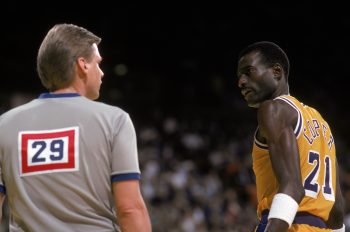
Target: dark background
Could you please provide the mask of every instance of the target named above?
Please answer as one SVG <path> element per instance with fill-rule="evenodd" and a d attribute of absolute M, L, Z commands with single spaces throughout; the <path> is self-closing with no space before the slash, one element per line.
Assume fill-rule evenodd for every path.
<path fill-rule="evenodd" d="M 116 2 L 105 3 L 101 1 L 91 3 L 73 2 L 54 2 L 45 4 L 25 3 L 17 1 L 5 1 L 2 6 L 1 25 L 1 46 L 0 59 L 3 69 L 0 89 L 2 106 L 8 106 L 10 97 L 15 92 L 38 94 L 45 91 L 38 80 L 35 68 L 36 54 L 42 40 L 49 29 L 56 23 L 73 23 L 85 27 L 101 37 L 100 52 L 104 59 L 102 66 L 105 76 L 100 99 L 120 106 L 137 115 L 149 115 L 156 109 L 169 113 L 179 113 L 190 114 L 204 109 L 207 114 L 228 115 L 239 112 L 231 106 L 234 101 L 243 101 L 236 86 L 236 57 L 240 49 L 252 42 L 262 40 L 270 40 L 280 45 L 289 56 L 291 64 L 290 86 L 291 94 L 316 107 L 329 119 L 335 133 L 345 137 L 347 132 L 349 112 L 347 108 L 347 83 L 349 76 L 347 55 L 350 51 L 349 38 L 350 19 L 345 6 L 315 3 L 294 4 L 238 3 L 227 5 L 214 4 L 210 2 L 202 5 L 149 3 L 141 5 L 131 4 L 125 6 Z M 127 75 L 117 76 L 113 68 L 119 64 L 125 64 L 128 70 Z"/>

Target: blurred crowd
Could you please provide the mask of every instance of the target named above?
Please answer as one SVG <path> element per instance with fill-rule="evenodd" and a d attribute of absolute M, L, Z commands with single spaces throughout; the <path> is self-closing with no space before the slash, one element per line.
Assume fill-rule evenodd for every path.
<path fill-rule="evenodd" d="M 256 191 L 254 181 L 254 175 L 251 168 L 251 151 L 253 135 L 256 126 L 255 115 L 242 101 L 238 101 L 233 104 L 233 109 L 219 114 L 212 109 L 195 108 L 185 111 L 168 113 L 158 109 L 151 109 L 149 114 L 142 115 L 130 110 L 130 115 L 134 122 L 138 140 L 140 167 L 142 172 L 141 179 L 142 192 L 150 213 L 154 232 L 243 232 L 252 231 L 257 223 L 256 210 Z M 344 138 L 335 136 L 341 172 L 342 189 L 346 200 L 346 225 L 350 229 L 350 162 L 349 149 Z M 19 94 L 12 97 L 11 107 L 21 104 L 33 97 Z M 8 212 L 5 205 L 4 214 L 5 218 L 0 231 L 8 231 L 6 221 L 8 217 Z M 0 108 L 4 112 L 5 108 Z"/>
<path fill-rule="evenodd" d="M 234 130 L 223 122 L 215 121 L 209 122 L 196 119 L 182 121 L 170 115 L 159 122 L 143 126 L 139 130 L 139 154 L 142 171 L 142 190 L 149 207 L 155 231 L 183 232 L 228 231 L 251 231 L 256 223 L 256 200 L 254 178 L 250 168 L 251 164 L 250 157 L 248 153 L 251 135 L 241 138 L 237 138 L 226 133 L 225 126 L 227 130 Z"/>

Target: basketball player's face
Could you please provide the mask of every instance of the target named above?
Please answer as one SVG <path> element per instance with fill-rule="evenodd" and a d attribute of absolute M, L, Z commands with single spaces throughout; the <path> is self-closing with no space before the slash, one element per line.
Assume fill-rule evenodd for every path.
<path fill-rule="evenodd" d="M 260 103 L 266 100 L 271 99 L 275 92 L 277 88 L 277 84 L 275 80 L 272 67 L 268 67 L 261 62 L 261 58 L 259 52 L 251 52 L 242 57 L 239 61 L 238 66 L 237 72 L 238 80 L 238 86 L 241 91 L 241 93 L 247 102 L 248 106 L 256 108 L 259 107 Z"/>
<path fill-rule="evenodd" d="M 93 56 L 90 62 L 87 64 L 89 68 L 88 69 L 87 75 L 88 75 L 86 87 L 86 97 L 92 100 L 98 99 L 99 95 L 100 87 L 102 83 L 102 78 L 104 74 L 99 65 L 101 65 L 100 64 L 102 60 L 101 56 L 100 56 L 98 48 L 96 44 L 93 44 L 93 50 L 94 48 Z"/>

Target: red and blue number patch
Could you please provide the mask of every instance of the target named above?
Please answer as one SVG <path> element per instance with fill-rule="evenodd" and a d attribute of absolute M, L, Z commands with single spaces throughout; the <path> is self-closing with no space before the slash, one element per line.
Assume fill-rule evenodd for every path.
<path fill-rule="evenodd" d="M 71 127 L 52 130 L 28 131 L 23 131 L 19 133 L 19 150 L 20 172 L 21 176 L 57 172 L 66 172 L 79 170 L 79 132 L 78 127 Z"/>

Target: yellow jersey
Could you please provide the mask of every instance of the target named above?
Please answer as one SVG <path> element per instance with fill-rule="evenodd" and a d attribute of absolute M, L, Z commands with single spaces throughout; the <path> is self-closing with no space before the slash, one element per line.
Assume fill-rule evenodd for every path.
<path fill-rule="evenodd" d="M 305 191 L 305 196 L 299 205 L 298 212 L 306 212 L 319 217 L 327 221 L 335 200 L 336 182 L 336 153 L 334 141 L 329 125 L 322 117 L 318 111 L 300 102 L 295 98 L 289 95 L 278 96 L 275 100 L 281 100 L 287 103 L 297 111 L 298 115 L 298 119 L 294 129 L 300 156 L 300 167 L 303 184 Z M 253 161 L 253 168 L 256 178 L 258 205 L 257 212 L 260 219 L 262 211 L 270 209 L 273 197 L 277 193 L 279 186 L 275 175 L 272 168 L 269 154 L 268 145 L 258 141 L 255 134 L 253 149 L 252 153 Z"/>

